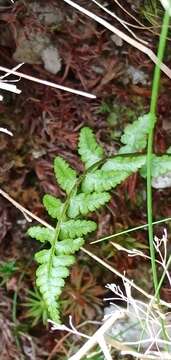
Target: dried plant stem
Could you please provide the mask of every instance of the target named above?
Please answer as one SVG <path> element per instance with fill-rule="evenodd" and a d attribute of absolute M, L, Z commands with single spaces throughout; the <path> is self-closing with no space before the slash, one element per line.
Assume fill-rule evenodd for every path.
<path fill-rule="evenodd" d="M 86 249 L 82 247 L 81 250 L 92 258 L 97 262 L 112 272 L 117 276 L 121 278 L 124 282 L 126 282 L 132 287 L 148 299 L 149 299 L 152 301 L 154 301 L 154 296 L 153 296 L 149 294 L 144 290 L 138 286 L 132 281 L 130 280 L 125 276 L 118 271 L 109 264 L 107 263 L 103 260 L 91 252 Z M 160 299 L 160 304 L 164 305 L 170 308 L 171 308 L 171 304 L 169 304 L 163 300 Z"/>
<path fill-rule="evenodd" d="M 53 229 L 53 227 L 49 225 L 46 221 L 43 220 L 38 217 L 21 205 L 16 201 L 9 195 L 4 191 L 5 190 L 0 189 L 0 195 L 1 195 L 14 205 L 17 209 L 21 211 L 23 215 L 29 223 L 30 221 L 31 223 L 32 219 L 33 219 L 37 221 L 43 225 L 47 227 L 49 227 Z"/>
<path fill-rule="evenodd" d="M 120 22 L 121 25 L 126 28 L 126 29 L 135 39 L 141 43 L 146 44 L 144 45 L 148 45 L 148 43 L 142 39 L 137 36 L 129 27 L 124 21 L 113 12 L 109 10 L 104 6 L 99 3 L 98 1 L 94 0 L 91 1 L 93 2 L 104 11 L 114 18 L 119 22 Z"/>
<path fill-rule="evenodd" d="M 18 76 L 27 80 L 31 81 L 57 89 L 72 93 L 78 95 L 86 97 L 91 99 L 95 99 L 96 97 L 95 95 L 82 91 L 74 89 L 69 88 L 52 82 L 34 77 L 23 73 L 15 70 L 0 66 L 0 71 L 3 71 L 7 73 L 7 77 L 10 73 L 11 74 Z M 3 85 L 1 82 L 1 86 Z"/>
<path fill-rule="evenodd" d="M 0 126 L 0 132 L 2 132 L 8 135 L 13 136 L 13 133 L 5 128 L 1 128 Z"/>
<path fill-rule="evenodd" d="M 119 311 L 117 312 L 116 312 L 107 319 L 104 323 L 94 334 L 77 352 L 76 354 L 69 358 L 71 359 L 68 360 L 79 360 L 89 352 L 99 341 L 101 336 L 103 336 L 105 333 L 117 320 L 122 318 L 123 316 L 124 318 L 124 313 Z"/>

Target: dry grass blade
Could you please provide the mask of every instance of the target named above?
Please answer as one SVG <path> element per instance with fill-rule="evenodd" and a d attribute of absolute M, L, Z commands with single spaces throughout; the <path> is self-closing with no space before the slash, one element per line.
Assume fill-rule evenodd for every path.
<path fill-rule="evenodd" d="M 114 1 L 123 11 L 137 23 L 140 25 L 140 28 L 146 28 L 138 19 L 123 7 L 118 0 L 114 0 Z M 126 21 L 125 23 L 127 23 Z"/>
<path fill-rule="evenodd" d="M 146 45 L 148 45 L 148 42 L 147 42 L 140 38 L 129 28 L 128 24 L 127 24 L 119 17 L 113 12 L 112 12 L 95 0 L 92 0 L 93 4 L 94 3 L 102 9 L 107 13 L 113 17 L 120 22 L 120 23 L 132 36 L 140 42 Z"/>
<path fill-rule="evenodd" d="M 99 343 L 99 338 L 104 335 L 107 330 L 119 319 L 120 319 L 124 316 L 124 312 L 121 312 L 119 311 L 108 318 L 104 323 L 94 334 L 78 351 L 77 353 L 68 359 L 69 360 L 79 360 L 84 356 L 98 343 Z"/>
<path fill-rule="evenodd" d="M 0 132 L 2 132 L 8 135 L 13 136 L 13 133 L 5 128 L 0 127 Z"/>
<path fill-rule="evenodd" d="M 15 70 L 0 66 L 0 71 L 3 71 L 7 73 L 7 75 L 12 74 L 18 76 L 27 80 L 42 84 L 42 85 L 49 86 L 53 88 L 65 91 L 78 95 L 93 99 L 97 97 L 96 96 L 83 91 L 78 90 L 69 88 L 52 82 L 34 77 Z"/>

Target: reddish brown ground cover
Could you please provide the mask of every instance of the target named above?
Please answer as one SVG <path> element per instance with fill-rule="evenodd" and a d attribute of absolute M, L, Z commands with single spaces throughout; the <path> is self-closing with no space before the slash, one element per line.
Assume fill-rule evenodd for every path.
<path fill-rule="evenodd" d="M 13 138 L 0 134 L 0 186 L 17 201 L 38 216 L 48 220 L 41 202 L 42 195 L 47 192 L 62 197 L 61 191 L 55 183 L 52 164 L 54 158 L 57 154 L 62 156 L 75 168 L 79 171 L 83 168 L 77 154 L 77 143 L 79 131 L 83 125 L 87 125 L 93 129 L 98 139 L 104 146 L 107 153 L 113 154 L 119 146 L 119 135 L 125 125 L 148 110 L 153 65 L 145 55 L 125 44 L 118 47 L 111 38 L 111 33 L 87 18 L 76 12 L 61 1 L 48 1 L 53 7 L 58 6 L 62 17 L 60 24 L 48 26 L 38 18 L 23 0 L 0 7 L 0 65 L 11 67 L 15 66 L 14 54 L 20 43 L 19 33 L 23 32 L 26 40 L 31 31 L 48 37 L 60 54 L 62 66 L 60 72 L 54 75 L 45 70 L 42 63 L 25 64 L 22 68 L 23 72 L 67 86 L 87 91 L 97 96 L 96 100 L 90 100 L 64 92 L 23 80 L 18 83 L 23 93 L 18 96 L 5 93 L 4 102 L 0 103 L 0 125 L 9 128 L 14 134 Z M 35 264 L 33 259 L 37 244 L 25 236 L 28 225 L 21 213 L 1 197 L 0 202 L 0 261 L 16 260 L 17 270 L 0 288 L 0 318 L 2 338 L 0 342 L 2 349 L 1 359 L 50 359 L 54 358 L 61 359 L 66 356 L 71 344 L 65 333 L 53 333 L 41 324 L 31 328 L 30 320 L 26 318 L 26 309 L 21 305 L 26 301 L 27 290 L 34 288 Z M 86 257 L 80 254 L 64 293 L 64 299 L 69 298 L 68 306 L 64 306 L 64 320 L 70 312 L 78 323 L 88 319 L 102 319 L 104 288 L 106 283 L 114 280 L 113 276 Z M 145 183 L 137 174 L 132 176 L 114 191 L 109 206 L 94 216 L 99 225 L 96 238 L 111 234 L 130 227 L 137 226 L 146 222 Z M 158 109 L 159 119 L 155 136 L 155 151 L 161 153 L 168 147 L 171 133 L 170 120 L 170 84 L 168 79 L 163 76 Z M 116 253 L 107 242 L 96 246 L 90 246 L 92 250 L 122 271 L 126 269 L 132 273 L 140 261 Z M 156 219 L 171 216 L 171 190 L 154 191 L 154 215 Z M 143 70 L 147 78 L 145 84 L 132 82 L 127 73 L 128 66 L 132 66 L 138 70 Z M 158 36 L 147 30 L 137 30 L 137 34 L 149 42 L 149 46 L 155 50 Z M 127 21 L 135 22 L 111 0 L 111 9 Z M 136 243 L 147 244 L 146 232 L 142 231 L 131 235 Z M 116 20 L 112 20 L 94 5 L 89 3 L 88 8 L 105 17 L 120 27 Z M 109 113 L 104 112 L 104 104 L 108 105 L 111 113 L 115 113 L 115 120 L 109 119 Z M 138 12 L 134 11 L 134 15 L 149 26 L 147 20 Z M 123 244 L 130 241 L 127 236 L 120 239 Z M 127 2 L 127 10 L 131 11 L 131 2 Z M 163 226 L 155 229 L 160 235 Z M 88 290 L 84 292 L 85 283 L 89 283 Z M 165 288 L 164 293 L 167 298 L 170 294 Z M 83 5 L 87 5 L 87 1 L 79 1 Z M 167 60 L 170 64 L 169 50 Z M 41 0 L 41 7 L 46 3 Z M 74 279 L 78 280 L 76 285 Z"/>

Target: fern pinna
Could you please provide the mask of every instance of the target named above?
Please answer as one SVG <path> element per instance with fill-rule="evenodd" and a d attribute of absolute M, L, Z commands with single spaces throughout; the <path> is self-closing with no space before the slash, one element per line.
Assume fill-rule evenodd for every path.
<path fill-rule="evenodd" d="M 54 321 L 60 323 L 59 302 L 59 297 L 65 283 L 65 279 L 69 274 L 69 268 L 75 261 L 74 253 L 78 251 L 84 243 L 84 238 L 87 234 L 96 230 L 96 222 L 84 219 L 87 214 L 94 211 L 109 202 L 110 198 L 109 191 L 123 181 L 132 173 L 143 167 L 146 162 L 146 156 L 140 153 L 130 156 L 130 152 L 141 151 L 146 145 L 146 140 L 148 132 L 148 124 L 147 117 L 139 119 L 134 127 L 130 124 L 125 130 L 125 132 L 121 140 L 124 144 L 116 157 L 106 160 L 103 148 L 98 144 L 92 131 L 87 127 L 82 128 L 80 134 L 78 151 L 85 166 L 85 172 L 79 176 L 67 163 L 62 157 L 56 157 L 54 161 L 54 170 L 57 182 L 66 193 L 66 198 L 65 203 L 51 195 L 46 194 L 43 199 L 43 203 L 49 215 L 56 220 L 56 227 L 51 229 L 46 227 L 36 226 L 29 228 L 28 233 L 32 238 L 36 238 L 40 242 L 48 244 L 45 249 L 41 250 L 34 256 L 39 265 L 36 274 L 36 283 L 46 304 L 49 317 Z M 142 127 L 144 131 L 137 133 L 137 126 Z M 135 133 L 131 138 L 131 143 L 129 133 Z M 138 135 L 138 141 L 135 140 Z M 126 155 L 120 155 L 124 152 Z"/>

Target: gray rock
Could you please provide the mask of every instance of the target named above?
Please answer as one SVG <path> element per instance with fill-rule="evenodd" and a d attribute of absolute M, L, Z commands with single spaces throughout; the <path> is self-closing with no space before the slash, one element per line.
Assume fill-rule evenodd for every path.
<path fill-rule="evenodd" d="M 111 305 L 105 308 L 105 315 L 112 314 L 119 310 L 126 311 L 125 317 L 116 321 L 114 325 L 108 330 L 107 334 L 112 337 L 119 341 L 124 343 L 127 342 L 137 342 L 141 339 L 142 340 L 150 339 L 152 336 L 149 329 L 150 326 L 153 335 L 157 339 L 162 338 L 162 334 L 160 333 L 161 327 L 160 321 L 156 321 L 155 319 L 150 316 L 149 320 L 149 327 L 147 325 L 147 317 L 148 307 L 147 307 L 141 303 L 136 303 L 139 307 L 138 313 L 139 319 L 134 308 L 131 304 L 128 309 L 118 306 Z M 167 314 L 165 322 L 165 328 L 171 337 L 171 314 Z M 141 344 L 141 348 L 146 351 L 151 342 L 151 340 L 148 341 Z M 164 350 L 164 344 L 159 343 L 160 350 Z M 157 312 L 155 315 L 157 319 L 158 317 Z M 171 352 L 171 345 L 169 345 L 170 349 Z"/>
<path fill-rule="evenodd" d="M 100 66 L 92 65 L 91 67 L 94 72 L 99 75 L 100 73 L 100 75 L 104 74 L 104 68 L 103 68 Z"/>
<path fill-rule="evenodd" d="M 157 177 L 153 177 L 152 180 L 152 184 L 153 188 L 159 189 L 163 189 L 166 188 L 171 187 L 171 172 L 167 172 L 166 174 L 161 175 Z"/>
<path fill-rule="evenodd" d="M 41 54 L 41 58 L 44 64 L 44 68 L 48 71 L 53 74 L 57 74 L 61 69 L 62 64 L 61 63 L 61 59 L 59 55 L 59 53 L 56 47 L 53 47 L 51 44 L 50 46 L 44 49 L 43 50 Z"/>
<path fill-rule="evenodd" d="M 21 29 L 19 33 L 18 40 L 18 45 L 14 54 L 13 53 L 13 58 L 18 62 L 23 62 L 31 64 L 39 64 L 43 63 L 46 70 L 53 74 L 57 74 L 61 69 L 61 59 L 57 48 L 53 46 L 48 36 L 47 36 L 41 32 L 31 32 L 28 34 L 26 33 L 26 29 Z"/>
<path fill-rule="evenodd" d="M 64 17 L 57 5 L 55 6 L 52 4 L 40 4 L 37 2 L 33 2 L 28 5 L 29 8 L 34 14 L 42 24 L 49 26 L 55 25 L 58 26 L 62 23 Z"/>
<path fill-rule="evenodd" d="M 123 42 L 122 38 L 115 34 L 113 34 L 112 36 L 111 34 L 111 39 L 117 47 L 122 47 L 123 46 Z"/>
<path fill-rule="evenodd" d="M 37 64 L 41 63 L 41 54 L 43 50 L 49 46 L 50 46 L 50 42 L 49 38 L 40 32 L 34 32 L 27 33 L 27 30 L 24 28 L 19 31 L 17 46 L 15 53 L 13 54 L 13 58 L 18 62 L 25 62 L 31 64 Z"/>
<path fill-rule="evenodd" d="M 143 71 L 136 68 L 132 66 L 129 66 L 127 69 L 126 74 L 133 84 L 136 85 L 138 84 L 147 85 L 148 79 L 148 75 L 143 72 Z"/>

